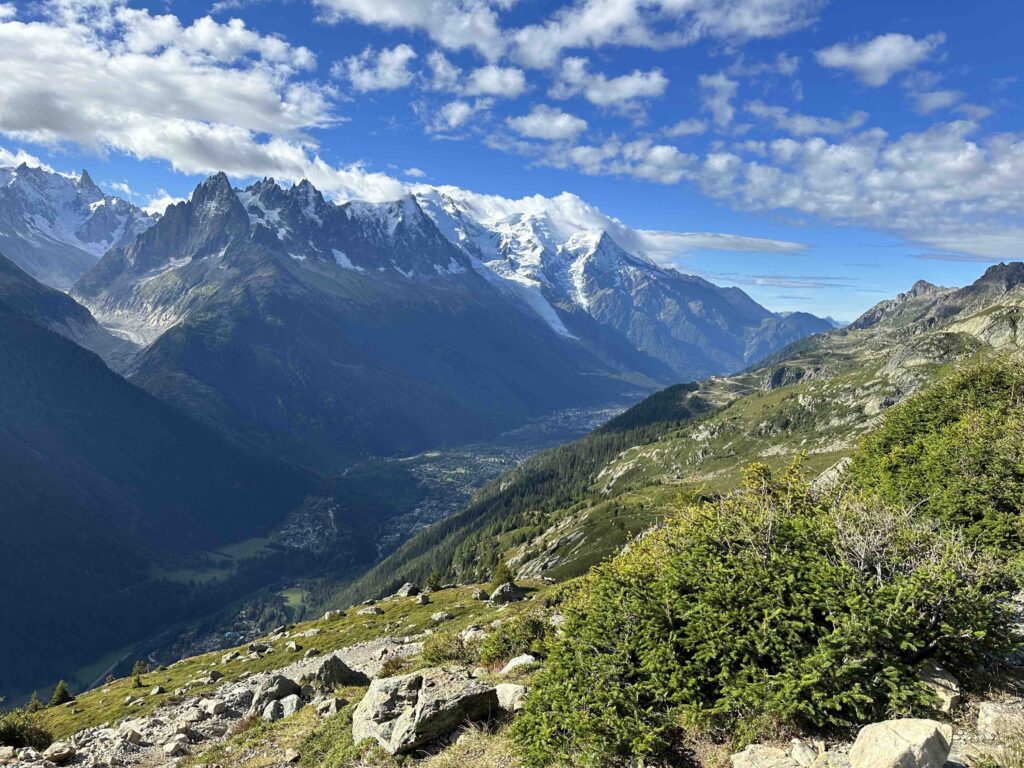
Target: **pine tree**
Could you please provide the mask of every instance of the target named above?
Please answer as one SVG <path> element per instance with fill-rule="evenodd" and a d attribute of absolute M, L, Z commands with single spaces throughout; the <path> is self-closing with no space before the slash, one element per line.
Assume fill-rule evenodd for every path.
<path fill-rule="evenodd" d="M 143 660 L 137 660 L 134 664 L 132 670 L 133 687 L 141 688 L 144 684 L 141 676 L 149 671 L 148 665 Z"/>
<path fill-rule="evenodd" d="M 514 574 L 504 559 L 500 559 L 494 571 L 492 579 L 494 586 L 498 586 L 502 584 L 511 582 L 514 583 Z"/>
<path fill-rule="evenodd" d="M 61 705 L 74 700 L 74 697 L 71 693 L 65 681 L 61 679 L 56 686 L 49 702 L 48 706 L 52 707 Z"/>
<path fill-rule="evenodd" d="M 29 701 L 25 707 L 25 711 L 32 713 L 39 711 L 45 707 L 39 698 L 37 692 L 33 690 Z"/>

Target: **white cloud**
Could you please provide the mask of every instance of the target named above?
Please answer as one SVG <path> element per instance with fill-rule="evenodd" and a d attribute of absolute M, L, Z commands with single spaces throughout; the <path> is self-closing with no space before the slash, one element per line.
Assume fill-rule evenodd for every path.
<path fill-rule="evenodd" d="M 421 169 L 417 167 L 411 167 L 403 170 L 403 175 L 410 178 L 424 178 L 427 174 Z"/>
<path fill-rule="evenodd" d="M 152 215 L 162 215 L 169 206 L 185 201 L 184 198 L 178 197 L 171 195 L 165 190 L 161 188 L 153 195 L 149 196 L 146 203 L 143 207 L 144 210 Z"/>
<path fill-rule="evenodd" d="M 505 47 L 496 12 L 491 6 L 499 3 L 489 3 L 483 0 L 363 0 L 314 0 L 324 20 L 333 23 L 350 20 L 391 29 L 422 30 L 438 45 L 451 50 L 473 48 L 490 61 L 503 55 Z"/>
<path fill-rule="evenodd" d="M 816 52 L 817 61 L 825 67 L 849 70 L 867 85 L 876 87 L 886 84 L 896 73 L 915 68 L 945 42 L 944 33 L 935 33 L 918 40 L 907 34 L 887 33 L 859 45 L 840 43 Z"/>
<path fill-rule="evenodd" d="M 607 45 L 625 45 L 661 49 L 683 46 L 707 38 L 734 43 L 757 38 L 776 37 L 807 25 L 815 19 L 821 0 L 578 0 L 571 5 L 559 9 L 545 22 L 524 27 L 511 33 L 514 56 L 521 62 L 532 67 L 548 67 L 554 64 L 566 49 L 597 48 Z"/>
<path fill-rule="evenodd" d="M 578 95 L 584 96 L 590 103 L 604 107 L 630 108 L 639 100 L 662 96 L 669 82 L 660 69 L 653 69 L 645 72 L 637 69 L 625 75 L 609 78 L 601 73 L 591 73 L 588 69 L 589 63 L 587 59 L 575 57 L 564 58 L 558 78 L 549 92 L 552 98 L 563 99 Z"/>
<path fill-rule="evenodd" d="M 792 209 L 834 223 L 874 226 L 893 231 L 940 248 L 993 257 L 1020 257 L 1020 211 L 1024 209 L 1024 190 L 1018 180 L 1024 177 L 1024 134 L 999 134 L 975 141 L 976 123 L 956 120 L 892 139 L 881 129 L 870 129 L 836 144 L 817 136 L 802 140 L 780 139 L 771 143 L 769 160 L 749 159 L 728 151 L 708 154 L 696 175 L 703 189 L 712 196 L 732 200 L 738 207 L 762 210 Z"/>
<path fill-rule="evenodd" d="M 702 75 L 698 78 L 702 94 L 702 104 L 705 110 L 711 114 L 714 121 L 719 127 L 725 127 L 731 122 L 735 114 L 735 110 L 731 102 L 736 94 L 738 87 L 738 82 L 727 77 L 722 71 L 711 75 Z"/>
<path fill-rule="evenodd" d="M 458 99 L 447 103 L 437 110 L 432 112 L 430 118 L 427 122 L 427 129 L 429 133 L 444 134 L 456 130 L 464 126 L 471 118 L 488 110 L 493 106 L 493 99 L 478 99 L 471 101 Z"/>
<path fill-rule="evenodd" d="M 615 138 L 596 145 L 579 145 L 568 148 L 553 148 L 544 159 L 545 163 L 556 167 L 575 168 L 586 175 L 607 175 L 628 176 L 662 184 L 675 184 L 688 174 L 696 158 L 692 155 L 682 153 L 676 146 L 655 143 L 648 139 L 621 142 Z"/>
<path fill-rule="evenodd" d="M 427 56 L 427 63 L 431 71 L 431 76 L 429 80 L 429 87 L 433 90 L 454 90 L 462 74 L 461 69 L 455 65 L 440 51 L 435 51 Z"/>
<path fill-rule="evenodd" d="M 0 3 L 0 21 L 16 18 L 17 13 L 17 9 L 15 5 L 11 3 Z"/>
<path fill-rule="evenodd" d="M 701 120 L 693 118 L 694 119 L 684 119 L 664 129 L 663 133 L 670 137 L 680 137 L 692 135 L 699 135 L 707 132 L 707 126 L 705 122 Z"/>
<path fill-rule="evenodd" d="M 587 129 L 588 125 L 586 121 L 578 117 L 546 105 L 536 105 L 531 110 L 529 114 L 510 118 L 506 121 L 510 128 L 521 135 L 528 137 L 554 141 L 571 140 Z"/>
<path fill-rule="evenodd" d="M 502 67 L 494 65 L 488 65 L 476 69 L 471 72 L 463 89 L 463 94 L 471 96 L 497 96 L 507 98 L 514 98 L 525 92 L 527 88 L 525 75 L 522 70 L 512 67 Z"/>
<path fill-rule="evenodd" d="M 409 64 L 417 58 L 415 51 L 407 44 L 399 44 L 393 48 L 376 51 L 369 46 L 357 56 L 351 56 L 332 67 L 332 74 L 338 78 L 347 78 L 356 90 L 363 92 L 378 90 L 395 90 L 408 86 L 414 77 L 413 72 L 409 70 Z"/>
<path fill-rule="evenodd" d="M 921 114 L 928 114 L 940 109 L 946 109 L 954 105 L 961 100 L 964 94 L 962 92 L 953 90 L 937 90 L 934 91 L 918 93 L 915 97 L 915 110 Z"/>
<path fill-rule="evenodd" d="M 11 151 L 0 145 L 0 167 L 16 167 L 23 164 L 33 167 L 41 167 L 48 171 L 53 172 L 53 168 L 46 164 L 37 157 L 19 148 L 17 151 Z"/>
<path fill-rule="evenodd" d="M 768 120 L 782 130 L 792 135 L 801 136 L 816 134 L 826 135 L 847 133 L 862 126 L 869 116 L 866 112 L 858 111 L 841 120 L 827 117 L 819 117 L 793 112 L 784 107 L 768 105 L 758 99 L 746 104 L 747 111 L 756 116 Z"/>

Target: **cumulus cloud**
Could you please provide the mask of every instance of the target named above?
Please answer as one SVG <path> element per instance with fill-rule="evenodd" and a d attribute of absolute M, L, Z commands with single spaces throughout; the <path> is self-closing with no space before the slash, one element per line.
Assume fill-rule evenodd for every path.
<path fill-rule="evenodd" d="M 953 90 L 938 90 L 919 93 L 915 96 L 915 111 L 921 114 L 927 114 L 942 109 L 946 109 L 953 106 L 962 99 L 964 94 L 962 92 Z"/>
<path fill-rule="evenodd" d="M 184 198 L 171 195 L 165 190 L 161 188 L 154 194 L 148 197 L 147 201 L 143 208 L 147 213 L 154 215 L 163 215 L 167 208 L 170 206 L 184 201 Z"/>
<path fill-rule="evenodd" d="M 1018 180 L 1024 177 L 1024 134 L 999 134 L 975 140 L 977 125 L 970 121 L 956 121 L 891 138 L 881 129 L 867 130 L 836 143 L 817 136 L 804 139 L 779 139 L 770 143 L 767 161 L 731 152 L 716 152 L 706 155 L 695 175 L 703 189 L 712 196 L 729 200 L 739 207 L 760 210 L 792 209 L 835 223 L 874 226 L 906 235 L 937 248 L 997 258 L 1020 257 L 1019 215 L 1024 206 L 1024 190 Z"/>
<path fill-rule="evenodd" d="M 477 0 L 377 0 L 314 0 L 322 18 L 331 23 L 350 21 L 392 29 L 418 30 L 427 34 L 436 44 L 451 50 L 472 48 L 489 60 L 499 58 L 504 51 L 505 45 L 495 7 L 502 4 Z"/>
<path fill-rule="evenodd" d="M 533 67 L 548 67 L 554 64 L 566 49 L 597 48 L 609 45 L 629 45 L 663 50 L 691 44 L 704 38 L 734 43 L 757 38 L 778 37 L 813 22 L 822 3 L 818 0 L 578 0 L 558 10 L 547 21 L 517 29 L 510 35 L 513 54 L 523 64 Z"/>
<path fill-rule="evenodd" d="M 337 78 L 348 79 L 357 91 L 394 90 L 409 86 L 415 74 L 409 69 L 409 64 L 417 58 L 415 51 L 407 44 L 400 44 L 392 48 L 377 51 L 369 46 L 358 55 L 348 57 L 332 66 L 332 74 Z"/>
<path fill-rule="evenodd" d="M 548 93 L 552 98 L 563 99 L 581 95 L 592 104 L 604 107 L 631 108 L 640 100 L 661 96 L 670 82 L 659 68 L 646 71 L 637 69 L 625 75 L 609 78 L 603 74 L 590 72 L 588 59 L 578 57 L 569 57 L 563 60 L 561 70 L 556 81 Z"/>
<path fill-rule="evenodd" d="M 488 65 L 476 69 L 471 72 L 463 89 L 464 94 L 470 96 L 494 96 L 508 98 L 514 98 L 525 92 L 527 88 L 525 75 L 522 70 L 512 67 L 502 67 L 495 65 Z"/>
<path fill-rule="evenodd" d="M 509 118 L 506 123 L 517 133 L 527 137 L 553 141 L 574 139 L 589 126 L 587 122 L 581 118 L 546 105 L 536 105 L 531 109 L 530 114 Z"/>
<path fill-rule="evenodd" d="M 694 118 L 681 120 L 665 128 L 663 132 L 666 136 L 673 137 L 680 137 L 692 135 L 699 135 L 707 132 L 707 125 L 704 121 Z"/>
<path fill-rule="evenodd" d="M 435 51 L 427 56 L 427 63 L 431 73 L 428 82 L 428 87 L 433 90 L 445 91 L 454 89 L 460 80 L 462 73 L 461 69 L 455 65 L 440 51 Z"/>
<path fill-rule="evenodd" d="M 485 112 L 493 106 L 493 99 L 477 99 L 472 101 L 457 99 L 445 104 L 436 110 L 432 110 L 430 116 L 426 121 L 428 133 L 446 134 L 463 127 L 475 116 Z"/>
<path fill-rule="evenodd" d="M 720 127 L 725 127 L 731 122 L 735 114 L 735 110 L 732 104 L 732 100 L 735 96 L 738 88 L 738 82 L 729 78 L 722 72 L 709 75 L 701 75 L 698 80 L 701 91 L 703 108 L 712 115 L 713 122 Z"/>
<path fill-rule="evenodd" d="M 403 175 L 410 178 L 423 178 L 427 175 L 424 171 L 417 167 L 411 167 L 403 170 Z"/>
<path fill-rule="evenodd" d="M 0 167 L 16 167 L 22 164 L 34 167 L 41 167 L 53 173 L 53 168 L 46 164 L 37 157 L 19 148 L 18 150 L 8 150 L 7 148 L 0 146 Z"/>
<path fill-rule="evenodd" d="M 945 40 L 944 33 L 934 33 L 919 40 L 907 34 L 887 33 L 860 44 L 839 43 L 815 53 L 817 61 L 824 67 L 848 70 L 852 72 L 865 84 L 876 87 L 886 84 L 897 73 L 912 69 L 929 57 Z"/>
<path fill-rule="evenodd" d="M 746 105 L 747 112 L 770 122 L 780 129 L 792 135 L 801 136 L 816 134 L 827 135 L 847 133 L 862 126 L 868 117 L 868 113 L 861 111 L 854 112 L 844 119 L 812 116 L 790 111 L 785 107 L 769 105 L 759 100 L 754 100 Z"/>

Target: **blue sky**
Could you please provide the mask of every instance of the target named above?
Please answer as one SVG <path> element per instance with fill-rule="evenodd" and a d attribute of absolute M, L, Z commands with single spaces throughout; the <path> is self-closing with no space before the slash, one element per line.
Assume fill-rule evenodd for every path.
<path fill-rule="evenodd" d="M 292 181 L 307 176 L 331 197 L 394 198 L 410 183 L 444 184 L 510 198 L 571 192 L 636 229 L 738 236 L 679 238 L 655 257 L 722 284 L 738 284 L 772 310 L 801 309 L 848 319 L 920 278 L 951 285 L 967 283 L 996 261 L 1019 258 L 1024 229 L 1024 138 L 1021 111 L 1024 11 L 1017 2 L 828 2 L 812 0 L 237 0 L 210 1 L 62 0 L 0 2 L 0 163 L 29 157 L 63 171 L 86 167 L 101 185 L 146 206 L 185 196 L 202 176 L 223 168 L 239 182 L 265 174 Z"/>

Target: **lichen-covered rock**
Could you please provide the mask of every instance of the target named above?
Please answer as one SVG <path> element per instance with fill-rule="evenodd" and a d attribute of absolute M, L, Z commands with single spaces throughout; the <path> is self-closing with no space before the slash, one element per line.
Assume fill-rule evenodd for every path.
<path fill-rule="evenodd" d="M 978 733 L 985 739 L 999 739 L 1010 736 L 1018 736 L 1024 732 L 1024 706 L 986 701 L 980 704 L 977 725 Z"/>
<path fill-rule="evenodd" d="M 66 742 L 59 741 L 50 745 L 43 753 L 44 758 L 56 765 L 62 765 L 74 758 L 76 751 L 73 745 Z"/>
<path fill-rule="evenodd" d="M 295 681 L 280 675 L 273 675 L 259 685 L 254 694 L 249 713 L 253 715 L 262 715 L 268 704 L 300 692 L 300 687 Z"/>
<path fill-rule="evenodd" d="M 789 756 L 785 749 L 758 744 L 746 746 L 743 751 L 733 754 L 730 759 L 732 768 L 800 768 L 799 764 Z"/>
<path fill-rule="evenodd" d="M 373 739 L 390 754 L 404 754 L 448 734 L 464 722 L 488 718 L 499 711 L 499 703 L 495 687 L 475 679 L 464 669 L 432 668 L 397 677 L 375 679 L 353 714 L 353 739 L 357 744 L 366 739 Z"/>
<path fill-rule="evenodd" d="M 933 720 L 908 718 L 891 720 L 875 723 L 862 728 L 850 752 L 850 761 L 852 768 L 942 768 L 945 764 L 952 742 L 952 727 Z"/>
<path fill-rule="evenodd" d="M 494 605 L 503 605 L 512 602 L 516 602 L 525 599 L 525 591 L 520 588 L 512 582 L 507 582 L 498 586 L 489 597 L 489 601 Z"/>
<path fill-rule="evenodd" d="M 510 660 L 502 669 L 500 673 L 503 674 L 507 674 L 518 668 L 532 664 L 537 663 L 538 659 L 534 656 L 530 654 L 523 654 Z"/>
<path fill-rule="evenodd" d="M 959 681 L 950 673 L 936 664 L 928 664 L 921 672 L 919 676 L 921 680 L 937 698 L 939 711 L 948 713 L 960 705 L 962 699 L 959 686 Z"/>
<path fill-rule="evenodd" d="M 508 683 L 503 683 L 495 687 L 499 705 L 505 711 L 511 713 L 520 711 L 524 706 L 527 692 L 527 688 L 523 685 Z"/>
<path fill-rule="evenodd" d="M 322 690 L 330 690 L 345 685 L 365 685 L 369 683 L 369 679 L 366 674 L 353 670 L 336 655 L 328 655 L 323 658 L 321 662 L 314 667 L 311 673 L 305 678 L 316 687 Z"/>
<path fill-rule="evenodd" d="M 395 595 L 400 598 L 418 596 L 420 589 L 411 583 L 405 583 L 396 591 Z"/>

